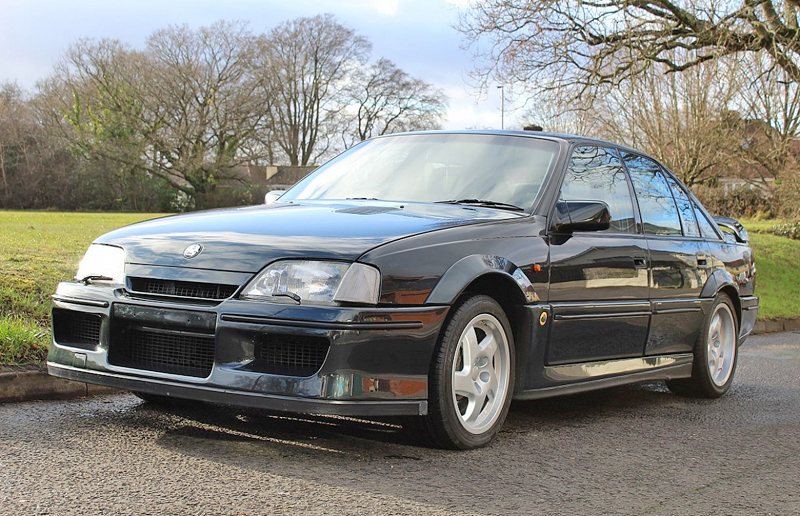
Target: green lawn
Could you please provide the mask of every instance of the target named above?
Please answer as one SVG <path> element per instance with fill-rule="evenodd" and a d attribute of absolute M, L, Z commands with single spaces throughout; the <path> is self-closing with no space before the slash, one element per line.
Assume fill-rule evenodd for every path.
<path fill-rule="evenodd" d="M 33 212 L 29 211 L 0 211 L 0 364 L 20 364 L 41 362 L 44 358 L 50 337 L 50 297 L 58 282 L 72 278 L 87 247 L 95 238 L 112 229 L 158 216 L 154 214 Z"/>
<path fill-rule="evenodd" d="M 754 250 L 757 270 L 756 292 L 760 299 L 759 319 L 800 318 L 800 240 L 795 240 L 771 234 L 772 228 L 777 225 L 790 223 L 790 220 L 782 219 L 757 220 L 753 219 L 742 219 L 742 222 L 750 234 L 752 246 Z"/>
<path fill-rule="evenodd" d="M 72 278 L 87 247 L 98 236 L 114 228 L 159 216 L 155 214 L 87 213 L 34 212 L 28 211 L 0 211 L 0 365 L 38 363 L 44 359 L 50 336 L 50 297 L 58 282 Z M 744 223 L 751 235 L 757 263 L 757 293 L 761 300 L 760 318 L 800 318 L 800 241 L 768 234 L 773 225 L 784 221 L 771 220 L 765 221 L 746 220 Z"/>
<path fill-rule="evenodd" d="M 759 319 L 792 318 L 800 318 L 800 240 L 794 240 L 784 237 L 764 233 L 750 232 L 746 221 L 745 226 L 750 233 L 752 246 L 754 251 L 757 271 L 756 280 L 756 293 L 760 299 Z"/>

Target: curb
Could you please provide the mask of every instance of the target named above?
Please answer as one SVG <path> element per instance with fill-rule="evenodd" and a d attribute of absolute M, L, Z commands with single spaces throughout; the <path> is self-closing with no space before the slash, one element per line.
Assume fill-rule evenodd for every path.
<path fill-rule="evenodd" d="M 29 401 L 34 400 L 61 399 L 70 399 L 82 397 L 117 393 L 122 391 L 116 389 L 67 380 L 50 376 L 46 371 L 11 371 L 7 372 L 0 372 L 0 403 Z"/>
<path fill-rule="evenodd" d="M 750 335 L 789 331 L 800 331 L 800 319 L 778 319 L 774 320 L 757 320 Z"/>

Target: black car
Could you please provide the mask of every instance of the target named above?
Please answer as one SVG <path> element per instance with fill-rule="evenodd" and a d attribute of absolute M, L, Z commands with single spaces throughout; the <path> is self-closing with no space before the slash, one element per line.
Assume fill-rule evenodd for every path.
<path fill-rule="evenodd" d="M 381 137 L 361 143 L 319 168 L 271 204 L 166 217 L 118 229 L 97 239 L 86 253 L 74 282 L 61 282 L 53 299 L 53 341 L 47 364 L 51 375 L 135 391 L 146 400 L 184 398 L 294 412 L 402 417 L 419 435 L 442 447 L 469 448 L 484 445 L 501 429 L 512 399 L 534 399 L 641 381 L 664 380 L 675 393 L 718 398 L 731 387 L 739 349 L 756 320 L 755 266 L 746 231 L 731 218 L 716 222 L 675 176 L 653 159 L 637 151 L 599 140 L 541 133 L 480 131 L 413 133 Z"/>

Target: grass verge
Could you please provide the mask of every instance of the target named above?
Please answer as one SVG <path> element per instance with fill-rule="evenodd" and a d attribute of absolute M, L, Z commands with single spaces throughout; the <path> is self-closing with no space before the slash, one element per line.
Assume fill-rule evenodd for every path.
<path fill-rule="evenodd" d="M 0 365 L 11 365 L 27 363 L 40 363 L 44 360 L 50 337 L 50 297 L 58 282 L 72 278 L 87 247 L 95 238 L 115 228 L 159 216 L 154 214 L 33 212 L 29 211 L 0 211 Z"/>

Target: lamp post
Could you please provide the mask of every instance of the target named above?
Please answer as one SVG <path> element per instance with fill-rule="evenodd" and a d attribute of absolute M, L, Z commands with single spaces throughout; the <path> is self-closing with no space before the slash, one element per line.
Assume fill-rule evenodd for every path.
<path fill-rule="evenodd" d="M 501 90 L 501 130 L 504 130 L 504 85 L 502 84 L 497 86 L 497 88 Z"/>

